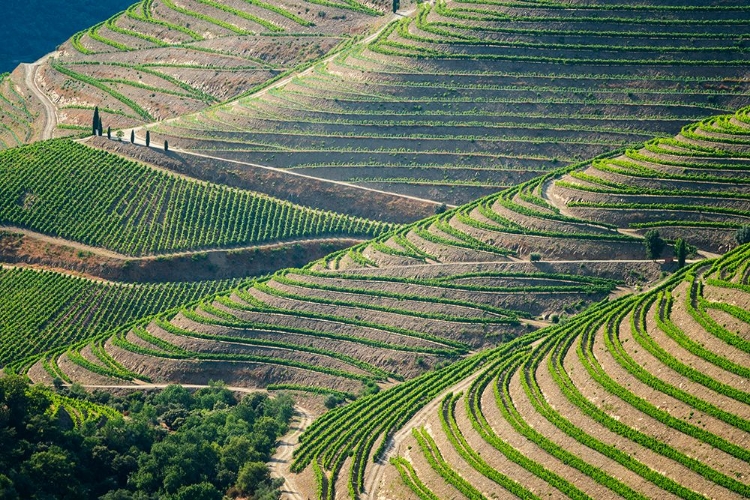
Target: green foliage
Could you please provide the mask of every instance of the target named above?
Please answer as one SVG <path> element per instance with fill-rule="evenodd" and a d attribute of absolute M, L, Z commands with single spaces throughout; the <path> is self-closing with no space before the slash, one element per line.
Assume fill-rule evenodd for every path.
<path fill-rule="evenodd" d="M 687 255 L 688 255 L 688 246 L 684 239 L 680 238 L 675 242 L 674 248 L 674 252 L 678 262 L 678 267 L 680 268 L 684 267 Z"/>
<path fill-rule="evenodd" d="M 343 403 L 343 399 L 338 396 L 333 394 L 330 394 L 325 397 L 324 402 L 324 406 L 329 409 L 332 409 L 338 406 L 342 403 Z"/>
<path fill-rule="evenodd" d="M 665 243 L 657 230 L 652 229 L 647 231 L 644 237 L 644 244 L 646 251 L 646 256 L 650 259 L 654 260 L 659 258 L 661 255 L 665 246 Z"/>
<path fill-rule="evenodd" d="M 750 243 L 750 225 L 744 225 L 737 230 L 735 234 L 735 239 L 736 243 L 740 245 Z"/>
<path fill-rule="evenodd" d="M 628 453 L 589 426 L 579 427 L 569 416 L 570 408 L 563 414 L 537 379 L 541 371 L 549 384 L 549 375 L 569 403 L 608 432 L 681 465 L 713 483 L 743 496 L 750 492 L 741 479 L 687 453 L 683 447 L 662 440 L 663 432 L 633 426 L 628 419 L 619 419 L 619 410 L 606 407 L 606 391 L 673 431 L 679 432 L 746 463 L 750 456 L 741 446 L 693 421 L 662 407 L 664 397 L 673 398 L 688 408 L 714 418 L 743 432 L 750 428 L 750 423 L 739 413 L 715 406 L 703 391 L 710 390 L 743 404 L 747 402 L 747 393 L 694 368 L 658 343 L 646 314 L 652 310 L 656 326 L 685 351 L 745 380 L 749 369 L 691 339 L 671 320 L 672 301 L 670 291 L 686 278 L 692 284 L 682 305 L 706 331 L 736 348 L 747 350 L 747 342 L 718 325 L 702 309 L 713 305 L 701 297 L 701 284 L 692 273 L 707 266 L 701 263 L 676 274 L 647 293 L 604 302 L 562 323 L 468 358 L 342 408 L 334 409 L 305 433 L 294 466 L 297 471 L 313 461 L 320 469 L 325 498 L 333 498 L 332 486 L 342 472 L 344 459 L 354 456 L 349 472 L 350 496 L 361 492 L 364 464 L 359 458 L 373 453 L 376 461 L 393 433 L 446 386 L 454 384 L 464 374 L 482 371 L 469 388 L 465 401 L 470 423 L 483 439 L 509 459 L 571 498 L 591 498 L 564 475 L 557 475 L 497 435 L 484 415 L 485 390 L 492 383 L 498 410 L 515 431 L 567 465 L 612 491 L 627 498 L 646 498 L 627 481 L 610 474 L 586 456 L 570 451 L 545 431 L 525 421 L 526 408 L 517 407 L 518 396 L 511 396 L 511 384 L 519 384 L 535 413 L 570 438 L 619 464 L 657 487 L 683 498 L 703 498 L 675 478 L 663 474 L 641 453 Z M 440 412 L 442 425 L 449 442 L 473 469 L 521 497 L 528 497 L 513 480 L 498 473 L 464 439 L 453 412 L 462 395 L 445 397 Z M 479 494 L 454 473 L 429 433 L 416 429 L 415 438 L 428 461 L 437 473 L 472 499 Z M 743 279 L 750 267 L 749 248 L 741 247 L 710 267 L 713 286 L 729 287 L 737 284 L 730 279 Z M 684 377 L 678 388 L 650 371 L 654 369 L 631 356 L 640 349 L 645 349 L 666 369 L 672 370 Z M 405 459 L 396 458 L 391 461 L 418 498 L 434 498 Z M 644 396 L 631 389 L 632 383 L 622 384 L 622 376 L 610 376 L 612 369 L 602 363 L 602 346 L 629 375 L 655 392 Z M 588 374 L 583 378 L 600 384 L 594 399 L 573 379 L 571 349 Z M 360 421 L 364 424 L 342 436 L 325 438 L 345 422 Z M 624 343 L 620 338 L 629 323 L 635 345 Z M 715 302 L 716 306 L 741 319 L 748 315 Z M 391 416 L 383 422 L 370 423 L 377 414 Z M 686 383 L 702 385 L 685 390 Z"/>
<path fill-rule="evenodd" d="M 387 224 L 306 208 L 251 192 L 189 180 L 154 170 L 144 165 L 66 140 L 54 140 L 6 151 L 0 154 L 0 223 L 15 225 L 132 255 L 176 252 L 184 250 L 258 244 L 288 239 L 333 235 L 372 236 L 390 228 Z"/>
<path fill-rule="evenodd" d="M 390 463 L 397 469 L 401 478 L 408 487 L 422 500 L 439 500 L 439 497 L 430 490 L 419 478 L 410 462 L 400 457 L 394 457 L 390 459 Z"/>
<path fill-rule="evenodd" d="M 148 284 L 120 284 L 99 282 L 52 272 L 18 268 L 0 268 L 0 366 L 8 365 L 23 366 L 43 353 L 65 347 L 106 333 L 116 328 L 121 328 L 131 322 L 190 302 L 232 286 L 234 280 L 196 282 Z"/>
<path fill-rule="evenodd" d="M 277 437 L 285 432 L 292 412 L 292 401 L 282 396 L 273 400 L 262 394 L 250 394 L 238 402 L 233 395 L 219 384 L 191 393 L 173 385 L 160 393 L 134 392 L 124 397 L 115 397 L 105 393 L 89 394 L 79 389 L 71 390 L 67 397 L 50 394 L 19 377 L 0 378 L 0 407 L 5 409 L 0 418 L 0 439 L 3 445 L 0 455 L 0 490 L 5 498 L 100 498 L 112 500 L 158 498 L 173 499 L 220 499 L 229 491 L 253 494 L 258 498 L 274 498 L 273 493 L 278 484 L 270 481 L 266 464 Z M 61 398 L 83 404 L 105 403 L 129 414 L 129 419 L 123 419 L 114 411 L 107 419 L 70 429 L 52 408 L 54 400 Z"/>

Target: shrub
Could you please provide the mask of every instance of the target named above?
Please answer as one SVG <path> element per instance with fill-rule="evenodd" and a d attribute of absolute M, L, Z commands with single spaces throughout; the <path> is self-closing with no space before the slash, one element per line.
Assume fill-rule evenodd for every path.
<path fill-rule="evenodd" d="M 541 255 L 541 254 L 537 252 L 534 252 L 530 254 L 530 261 L 534 262 L 541 261 L 542 256 Z"/>
<path fill-rule="evenodd" d="M 744 225 L 738 229 L 735 234 L 735 241 L 740 245 L 747 243 L 750 243 L 750 225 Z"/>
<path fill-rule="evenodd" d="M 338 406 L 343 402 L 343 398 L 339 396 L 334 394 L 329 394 L 324 400 L 324 404 L 326 408 L 331 409 L 332 409 Z"/>
<path fill-rule="evenodd" d="M 656 259 L 660 257 L 662 253 L 665 246 L 665 242 L 661 237 L 658 231 L 652 229 L 645 234 L 645 238 L 644 243 L 646 250 L 646 254 L 649 259 Z"/>

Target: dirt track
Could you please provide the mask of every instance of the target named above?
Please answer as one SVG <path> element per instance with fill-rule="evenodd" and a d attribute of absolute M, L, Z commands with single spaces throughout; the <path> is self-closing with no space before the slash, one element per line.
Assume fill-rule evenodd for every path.
<path fill-rule="evenodd" d="M 37 97 L 43 106 L 45 111 L 45 124 L 40 136 L 40 140 L 46 140 L 52 138 L 55 129 L 57 125 L 57 119 L 56 108 L 54 104 L 44 92 L 37 86 L 36 79 L 36 75 L 38 68 L 53 54 L 49 54 L 30 64 L 25 64 L 25 82 L 30 91 Z"/>
<path fill-rule="evenodd" d="M 299 407 L 295 407 L 296 412 L 290 427 L 290 432 L 278 440 L 276 444 L 276 451 L 272 457 L 269 466 L 272 478 L 281 478 L 285 481 L 281 489 L 282 494 L 281 498 L 289 500 L 305 500 L 306 496 L 302 495 L 296 481 L 296 475 L 291 473 L 289 469 L 292 461 L 294 448 L 298 444 L 300 435 L 310 426 L 313 420 L 312 416 L 305 408 Z"/>

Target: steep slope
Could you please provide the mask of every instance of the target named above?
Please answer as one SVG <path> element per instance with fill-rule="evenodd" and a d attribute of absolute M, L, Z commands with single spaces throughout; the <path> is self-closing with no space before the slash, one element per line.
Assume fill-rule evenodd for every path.
<path fill-rule="evenodd" d="M 662 271 L 675 268 L 646 259 L 642 240 L 613 224 L 582 219 L 564 213 L 568 208 L 550 195 L 548 186 L 597 164 L 589 161 L 581 166 L 566 168 L 436 216 L 392 231 L 371 241 L 330 255 L 302 269 L 285 270 L 191 307 L 115 335 L 104 346 L 111 356 L 130 370 L 158 380 L 192 382 L 221 378 L 236 385 L 301 384 L 354 392 L 375 381 L 385 385 L 455 361 L 477 350 L 491 347 L 573 315 L 614 292 L 617 296 L 626 291 L 621 285 L 637 288 L 657 280 Z M 725 197 L 742 196 L 744 183 L 736 182 L 724 190 Z M 734 212 L 725 212 L 723 222 L 728 226 L 738 220 Z M 734 170 L 736 179 L 747 179 L 747 171 Z M 683 203 L 694 202 L 686 190 Z M 727 153 L 727 162 L 735 157 Z"/>
<path fill-rule="evenodd" d="M 318 420 L 303 436 L 293 469 L 300 472 L 311 464 L 321 498 L 359 497 L 462 498 L 490 498 L 495 496 L 601 498 L 743 498 L 750 494 L 750 473 L 748 452 L 750 401 L 747 390 L 750 361 L 749 285 L 750 245 L 745 245 L 710 264 L 698 263 L 647 292 L 601 303 L 561 325 L 547 328 L 372 397 L 361 399 Z M 392 456 L 389 467 L 383 464 L 386 456 Z"/>
<path fill-rule="evenodd" d="M 736 229 L 750 222 L 748 199 L 748 150 L 746 127 L 741 125 L 747 111 L 744 107 L 733 115 L 720 115 L 686 127 L 676 138 L 651 140 L 642 148 L 602 156 L 598 159 L 545 175 L 426 220 L 418 222 L 326 258 L 317 268 L 354 269 L 468 261 L 492 261 L 515 256 L 527 259 L 533 254 L 544 260 L 618 260 L 637 259 L 644 254 L 637 234 L 656 227 L 669 239 L 682 238 L 704 250 L 725 251 L 733 245 Z M 712 124 L 728 124 L 720 133 L 698 135 Z"/>
<path fill-rule="evenodd" d="M 382 2 L 286 0 L 282 2 L 251 0 L 216 1 L 208 0 L 141 0 L 124 11 L 77 34 L 61 45 L 51 58 L 44 58 L 33 65 L 21 66 L 15 71 L 11 88 L 0 88 L 0 95 L 13 101 L 13 94 L 20 94 L 28 107 L 46 107 L 48 111 L 37 114 L 6 115 L 2 118 L 3 128 L 0 138 L 6 146 L 57 136 L 90 130 L 92 107 L 100 106 L 105 127 L 122 128 L 197 111 L 207 106 L 239 95 L 282 75 L 289 70 L 318 58 L 381 22 L 386 6 Z"/>
<path fill-rule="evenodd" d="M 387 230 L 389 225 L 325 211 L 306 208 L 256 193 L 198 181 L 161 170 L 67 140 L 62 139 L 42 142 L 0 153 L 0 224 L 86 244 L 114 257 L 174 254 L 214 249 L 250 247 L 268 243 L 310 239 L 368 237 Z"/>
<path fill-rule="evenodd" d="M 55 272 L 26 268 L 3 266 L 0 270 L 0 318 L 0 366 L 7 367 L 14 371 L 27 369 L 45 352 L 66 350 L 69 345 L 101 335 L 114 328 L 191 302 L 237 284 L 237 280 L 147 284 L 124 284 L 91 279 Z"/>
<path fill-rule="evenodd" d="M 685 127 L 675 138 L 650 141 L 640 150 L 629 149 L 621 156 L 595 161 L 586 169 L 571 173 L 549 185 L 547 195 L 558 202 L 568 214 L 642 231 L 657 228 L 670 238 L 682 237 L 713 251 L 726 251 L 733 243 L 732 236 L 738 227 L 750 223 L 750 190 L 747 169 L 750 164 L 750 121 L 745 108 L 732 115 L 715 116 Z"/>
<path fill-rule="evenodd" d="M 750 9 L 740 1 L 650 3 L 455 1 L 423 2 L 414 14 L 396 19 L 370 43 L 355 45 L 282 86 L 193 115 L 152 125 L 151 130 L 177 147 L 215 157 L 287 169 L 291 171 L 454 204 L 462 204 L 559 167 L 658 136 L 673 136 L 686 123 L 746 105 L 748 90 L 746 54 L 742 37 Z"/>

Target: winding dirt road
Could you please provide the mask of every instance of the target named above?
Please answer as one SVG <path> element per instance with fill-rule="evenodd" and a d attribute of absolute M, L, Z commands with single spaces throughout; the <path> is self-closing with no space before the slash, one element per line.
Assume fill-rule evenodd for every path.
<path fill-rule="evenodd" d="M 272 457 L 269 466 L 271 477 L 284 479 L 284 483 L 281 488 L 282 495 L 281 498 L 287 500 L 304 500 L 309 497 L 302 494 L 296 482 L 296 474 L 290 472 L 290 467 L 292 462 L 294 450 L 298 443 L 300 435 L 312 424 L 313 416 L 305 409 L 296 405 L 295 410 L 295 414 L 291 423 L 289 433 L 278 440 L 276 444 L 276 451 Z"/>
<path fill-rule="evenodd" d="M 25 83 L 30 90 L 39 100 L 44 107 L 45 117 L 45 123 L 40 135 L 40 140 L 46 140 L 52 138 L 53 134 L 58 122 L 57 118 L 56 107 L 49 97 L 38 87 L 36 80 L 37 69 L 54 53 L 45 56 L 33 63 L 28 63 L 24 64 L 25 74 Z"/>

